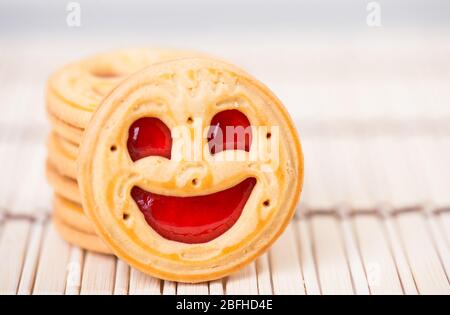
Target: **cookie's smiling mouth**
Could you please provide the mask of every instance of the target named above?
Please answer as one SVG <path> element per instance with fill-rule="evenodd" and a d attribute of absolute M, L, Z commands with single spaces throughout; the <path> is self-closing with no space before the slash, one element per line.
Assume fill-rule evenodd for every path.
<path fill-rule="evenodd" d="M 208 195 L 189 197 L 178 197 L 161 195 L 146 191 L 136 186 L 132 187 L 131 194 L 132 197 L 143 214 L 148 224 L 159 234 L 165 238 L 171 240 L 191 244 L 208 242 L 220 236 L 233 226 L 239 218 L 256 184 L 256 178 L 248 178 L 232 188 Z"/>

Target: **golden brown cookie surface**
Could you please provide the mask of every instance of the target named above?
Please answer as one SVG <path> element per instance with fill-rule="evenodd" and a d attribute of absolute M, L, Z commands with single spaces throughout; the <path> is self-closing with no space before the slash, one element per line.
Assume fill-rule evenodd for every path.
<path fill-rule="evenodd" d="M 93 234 L 86 233 L 75 228 L 67 224 L 58 218 L 53 216 L 53 223 L 56 229 L 64 240 L 73 245 L 78 246 L 84 249 L 100 253 L 107 254 L 113 254 L 110 250 L 105 244 L 97 235 Z"/>
<path fill-rule="evenodd" d="M 118 50 L 97 55 L 68 65 L 56 72 L 50 77 L 47 92 L 47 109 L 51 116 L 56 117 L 67 124 L 76 128 L 84 129 L 90 119 L 93 112 L 105 96 L 123 80 L 130 75 L 146 67 L 159 62 L 180 58 L 198 55 L 198 53 L 166 49 L 147 49 L 138 49 Z"/>
<path fill-rule="evenodd" d="M 54 207 L 54 216 L 56 217 L 66 224 L 69 225 L 82 232 L 90 234 L 95 234 L 95 230 L 89 220 L 84 213 L 82 208 L 80 204 L 75 203 L 55 193 L 53 199 Z"/>
<path fill-rule="evenodd" d="M 55 133 L 59 136 L 66 139 L 71 142 L 75 145 L 79 145 L 81 142 L 83 135 L 84 130 L 83 129 L 72 126 L 64 122 L 53 114 L 48 113 L 47 116 L 53 131 Z"/>
<path fill-rule="evenodd" d="M 75 180 L 77 176 L 77 169 L 76 160 L 78 153 L 78 147 L 65 140 L 53 133 L 51 133 L 47 139 L 48 157 L 51 163 L 57 170 L 59 174 L 66 176 Z"/>
<path fill-rule="evenodd" d="M 71 201 L 76 203 L 81 204 L 81 200 L 79 191 L 77 183 L 74 179 L 70 178 L 59 173 L 56 168 L 51 162 L 47 161 L 46 166 L 46 173 L 47 179 L 50 184 L 56 193 Z"/>
<path fill-rule="evenodd" d="M 80 149 L 78 178 L 83 206 L 99 234 L 117 255 L 135 267 L 151 275 L 168 280 L 195 282 L 217 279 L 238 270 L 264 252 L 284 230 L 293 214 L 300 195 L 303 181 L 303 158 L 300 144 L 292 122 L 280 101 L 263 85 L 241 70 L 222 62 L 201 58 L 193 58 L 157 64 L 132 76 L 122 83 L 105 99 L 88 126 Z M 214 149 L 207 143 L 209 138 L 203 132 L 211 125 L 218 126 L 227 119 L 240 126 L 251 125 L 251 141 L 244 137 L 244 145 L 239 149 L 227 143 Z M 186 150 L 183 134 L 193 138 L 200 133 L 200 150 Z M 148 141 L 138 139 L 139 130 L 150 130 L 149 134 L 161 134 L 160 138 Z M 265 158 L 264 151 L 276 153 Z M 141 151 L 143 143 L 150 146 Z M 194 131 L 198 123 L 200 132 Z M 234 208 L 230 210 L 227 204 L 232 204 Z M 183 204 L 192 206 L 183 209 Z"/>

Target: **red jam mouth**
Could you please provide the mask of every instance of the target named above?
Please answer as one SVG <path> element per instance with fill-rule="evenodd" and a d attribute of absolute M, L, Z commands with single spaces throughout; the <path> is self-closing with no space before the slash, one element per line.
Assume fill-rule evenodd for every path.
<path fill-rule="evenodd" d="M 203 243 L 208 242 L 220 236 L 232 227 L 238 220 L 256 184 L 256 178 L 248 178 L 234 187 L 215 193 L 201 196 L 183 197 L 165 196 L 146 191 L 136 186 L 132 188 L 131 195 L 140 210 L 143 214 L 147 223 L 159 234 L 165 238 L 174 241 L 191 244 Z"/>

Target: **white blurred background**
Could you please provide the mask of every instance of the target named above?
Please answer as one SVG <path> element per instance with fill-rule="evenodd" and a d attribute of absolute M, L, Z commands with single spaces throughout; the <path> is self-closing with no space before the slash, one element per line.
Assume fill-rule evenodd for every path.
<path fill-rule="evenodd" d="M 39 1 L 1 0 L 0 5 L 0 45 L 2 74 L 10 77 L 10 72 L 38 73 L 42 75 L 30 84 L 44 84 L 46 75 L 66 62 L 98 51 L 129 46 L 163 46 L 199 50 L 223 57 L 245 68 L 272 88 L 284 102 L 296 119 L 311 121 L 362 120 L 385 119 L 389 120 L 422 119 L 440 119 L 450 116 L 448 100 L 450 37 L 450 1 L 426 0 L 369 1 L 365 0 L 271 1 L 212 1 L 202 0 L 188 1 L 174 0 L 140 1 L 136 0 L 122 1 L 115 0 L 97 1 L 82 0 L 73 2 L 75 7 L 69 5 L 70 1 L 44 0 Z M 80 26 L 70 25 L 69 14 L 80 8 Z M 10 119 L 4 115 L 0 119 Z"/>

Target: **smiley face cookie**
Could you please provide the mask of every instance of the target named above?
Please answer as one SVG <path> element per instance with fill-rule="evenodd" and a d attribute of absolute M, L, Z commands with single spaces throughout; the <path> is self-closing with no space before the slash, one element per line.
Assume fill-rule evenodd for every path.
<path fill-rule="evenodd" d="M 145 273 L 164 279 L 187 282 L 197 282 L 221 278 L 243 267 L 265 251 L 281 234 L 293 216 L 301 192 L 303 180 L 303 158 L 300 143 L 292 122 L 281 102 L 262 84 L 238 68 L 219 61 L 203 58 L 192 58 L 157 64 L 135 74 L 124 81 L 104 100 L 85 131 L 78 161 L 78 179 L 83 207 L 99 235 L 115 254 Z"/>

